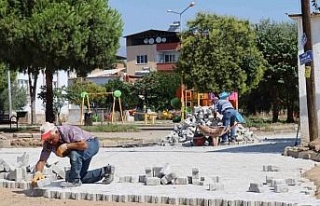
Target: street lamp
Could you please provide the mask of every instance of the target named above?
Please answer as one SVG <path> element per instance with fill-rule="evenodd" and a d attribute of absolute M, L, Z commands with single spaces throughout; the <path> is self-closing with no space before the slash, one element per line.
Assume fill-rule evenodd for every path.
<path fill-rule="evenodd" d="M 195 5 L 194 1 L 193 3 L 192 1 L 185 9 L 180 12 L 179 12 L 172 10 L 167 10 L 168 13 L 173 13 L 179 15 L 179 26 L 180 42 L 180 50 L 182 46 L 182 14 L 187 11 L 187 10 Z M 181 111 L 181 120 L 184 120 L 184 113 L 185 108 L 184 97 L 184 93 L 183 78 L 183 74 L 182 72 L 181 79 Z"/>
<path fill-rule="evenodd" d="M 173 13 L 179 15 L 179 33 L 181 37 L 180 38 L 180 42 L 182 42 L 182 14 L 187 11 L 187 10 L 195 5 L 195 2 L 191 2 L 183 11 L 179 12 L 173 10 L 169 10 L 171 9 L 167 10 L 168 13 Z"/>

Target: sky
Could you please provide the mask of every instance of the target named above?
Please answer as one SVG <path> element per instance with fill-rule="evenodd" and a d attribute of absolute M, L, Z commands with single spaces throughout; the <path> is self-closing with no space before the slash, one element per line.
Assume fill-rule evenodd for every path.
<path fill-rule="evenodd" d="M 203 12 L 214 13 L 220 15 L 228 15 L 247 20 L 253 23 L 257 23 L 262 19 L 268 18 L 275 21 L 292 21 L 286 14 L 296 14 L 301 13 L 301 0 L 193 0 L 195 1 L 189 0 L 109 0 L 109 6 L 117 10 L 121 14 L 124 26 L 123 36 L 129 35 L 151 29 L 162 30 L 167 30 L 174 21 L 179 21 L 179 14 L 169 13 L 166 11 L 169 9 L 181 13 L 193 1 L 195 5 L 187 10 L 182 15 L 182 28 L 186 26 L 186 22 L 195 18 L 196 13 Z M 120 42 L 123 48 L 125 44 L 125 40 L 123 37 Z"/>

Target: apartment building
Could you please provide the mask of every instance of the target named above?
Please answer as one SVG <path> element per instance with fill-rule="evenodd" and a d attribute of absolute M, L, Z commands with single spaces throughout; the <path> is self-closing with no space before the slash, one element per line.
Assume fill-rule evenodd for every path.
<path fill-rule="evenodd" d="M 179 57 L 180 40 L 177 32 L 173 31 L 169 31 L 155 30 L 152 29 L 141 32 L 125 36 L 126 40 L 127 64 L 127 74 L 129 78 L 135 78 L 140 77 L 147 73 L 151 71 L 168 72 L 174 70 Z"/>

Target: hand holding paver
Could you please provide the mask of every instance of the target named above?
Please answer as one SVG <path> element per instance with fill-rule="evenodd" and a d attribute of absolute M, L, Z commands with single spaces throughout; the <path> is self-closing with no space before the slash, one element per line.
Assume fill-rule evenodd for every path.
<path fill-rule="evenodd" d="M 37 171 L 34 176 L 32 180 L 32 186 L 35 187 L 37 186 L 37 181 L 44 179 L 44 177 L 42 173 L 43 172 Z"/>
<path fill-rule="evenodd" d="M 57 156 L 61 157 L 65 157 L 66 155 L 66 151 L 67 153 L 68 148 L 66 143 L 63 143 L 65 144 L 61 144 L 58 148 L 56 153 L 57 155 Z"/>

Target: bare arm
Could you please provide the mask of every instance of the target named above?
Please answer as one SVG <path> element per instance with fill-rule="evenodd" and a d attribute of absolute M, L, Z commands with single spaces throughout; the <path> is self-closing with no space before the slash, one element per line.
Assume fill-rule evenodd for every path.
<path fill-rule="evenodd" d="M 67 143 L 67 148 L 71 150 L 80 150 L 82 151 L 87 149 L 88 147 L 87 142 L 83 140 L 81 140 L 81 141 L 69 143 Z"/>
<path fill-rule="evenodd" d="M 36 168 L 36 172 L 40 171 L 41 173 L 43 170 L 46 162 L 42 160 L 39 160 L 36 165 L 35 168 Z"/>

